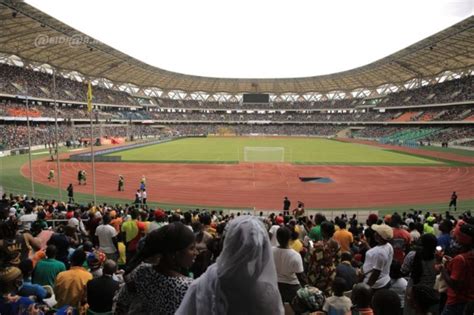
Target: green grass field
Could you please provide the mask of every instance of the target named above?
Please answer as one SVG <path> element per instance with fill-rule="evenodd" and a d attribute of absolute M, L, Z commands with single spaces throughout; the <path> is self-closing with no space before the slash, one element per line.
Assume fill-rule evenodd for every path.
<path fill-rule="evenodd" d="M 122 161 L 141 162 L 208 162 L 215 163 L 260 162 L 285 162 L 307 164 L 332 164 L 375 165 L 443 165 L 445 162 L 434 159 L 389 151 L 377 147 L 360 144 L 347 143 L 325 139 L 315 138 L 292 138 L 218 137 L 210 137 L 206 138 L 188 138 L 150 146 L 111 153 L 109 156 L 121 156 Z"/>

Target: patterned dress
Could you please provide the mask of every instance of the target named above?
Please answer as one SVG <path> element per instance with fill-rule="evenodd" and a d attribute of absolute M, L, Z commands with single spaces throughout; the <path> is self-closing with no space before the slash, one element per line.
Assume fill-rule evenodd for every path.
<path fill-rule="evenodd" d="M 114 314 L 137 314 L 174 314 L 178 308 L 188 289 L 192 282 L 192 279 L 187 277 L 172 277 L 164 275 L 156 271 L 152 265 L 146 264 L 142 264 L 130 274 L 130 280 L 119 290 L 114 299 Z"/>
<path fill-rule="evenodd" d="M 327 240 L 322 240 L 315 243 L 312 248 L 310 248 L 307 256 L 308 270 L 308 281 L 310 285 L 314 286 L 323 291 L 326 296 L 330 296 L 332 294 L 331 289 L 331 285 L 336 273 L 336 266 L 339 264 L 341 251 L 340 246 L 337 241 L 331 239 Z"/>

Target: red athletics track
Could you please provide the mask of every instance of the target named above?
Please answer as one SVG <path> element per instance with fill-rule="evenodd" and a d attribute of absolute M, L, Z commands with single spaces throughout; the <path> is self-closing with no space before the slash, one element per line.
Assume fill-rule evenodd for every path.
<path fill-rule="evenodd" d="M 392 166 L 306 166 L 281 163 L 202 164 L 122 163 L 109 163 L 102 162 L 96 163 L 97 187 L 97 195 L 123 198 L 133 200 L 135 191 L 138 187 L 141 176 L 146 174 L 148 197 L 149 201 L 179 204 L 238 207 L 255 207 L 259 209 L 280 209 L 283 197 L 288 196 L 294 203 L 298 200 L 304 201 L 307 208 L 343 208 L 378 207 L 409 204 L 448 202 L 452 191 L 457 191 L 461 200 L 474 199 L 474 167 L 436 166 L 415 167 L 411 166 L 398 167 Z M 76 192 L 92 194 L 90 163 L 64 162 L 62 166 L 62 182 L 65 189 L 69 183 L 73 183 Z M 48 183 L 47 177 L 49 169 L 57 167 L 55 163 L 42 159 L 33 161 L 34 176 L 38 182 L 52 186 L 57 185 Z M 334 182 L 329 184 L 300 182 L 297 176 L 318 177 L 330 177 Z M 78 169 L 85 169 L 88 174 L 88 186 L 78 186 L 76 178 Z M 125 192 L 117 192 L 118 173 L 125 176 Z M 25 177 L 30 172 L 26 163 L 20 170 Z"/>

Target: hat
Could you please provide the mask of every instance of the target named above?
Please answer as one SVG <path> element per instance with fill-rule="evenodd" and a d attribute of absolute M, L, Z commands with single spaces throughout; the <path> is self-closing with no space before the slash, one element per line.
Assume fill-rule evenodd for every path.
<path fill-rule="evenodd" d="M 15 280 L 23 275 L 20 269 L 19 268 L 10 266 L 5 268 L 0 271 L 0 281 L 4 283 L 6 283 Z"/>
<path fill-rule="evenodd" d="M 10 208 L 9 212 L 9 216 L 15 216 L 16 214 L 16 210 L 13 206 L 12 208 Z"/>
<path fill-rule="evenodd" d="M 90 253 L 87 257 L 87 262 L 90 268 L 96 268 L 100 266 L 101 264 L 101 262 L 98 256 L 94 253 Z"/>
<path fill-rule="evenodd" d="M 284 223 L 284 218 L 282 216 L 278 216 L 275 218 L 275 222 L 279 225 Z"/>
<path fill-rule="evenodd" d="M 298 289 L 296 296 L 303 306 L 308 310 L 312 312 L 322 310 L 325 301 L 325 297 L 322 291 L 315 287 L 311 286 L 305 286 L 305 287 Z"/>
<path fill-rule="evenodd" d="M 375 231 L 381 237 L 385 240 L 389 240 L 393 238 L 393 231 L 391 227 L 385 224 L 377 225 L 379 224 L 373 224 L 371 227 L 371 229 Z"/>
<path fill-rule="evenodd" d="M 158 210 L 155 210 L 154 215 L 156 219 L 161 219 L 166 217 L 166 215 L 164 211 L 160 209 L 156 209 Z"/>

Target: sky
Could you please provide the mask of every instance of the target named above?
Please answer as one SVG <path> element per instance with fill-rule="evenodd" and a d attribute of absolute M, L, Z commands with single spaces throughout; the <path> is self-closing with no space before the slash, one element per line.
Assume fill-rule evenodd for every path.
<path fill-rule="evenodd" d="M 470 0 L 155 0 L 82 0 L 78 1 L 52 0 L 27 0 L 26 2 L 84 33 L 143 62 L 170 71 L 200 76 L 234 78 L 293 78 L 329 74 L 352 69 L 376 61 L 440 31 L 474 14 L 474 1 Z"/>

